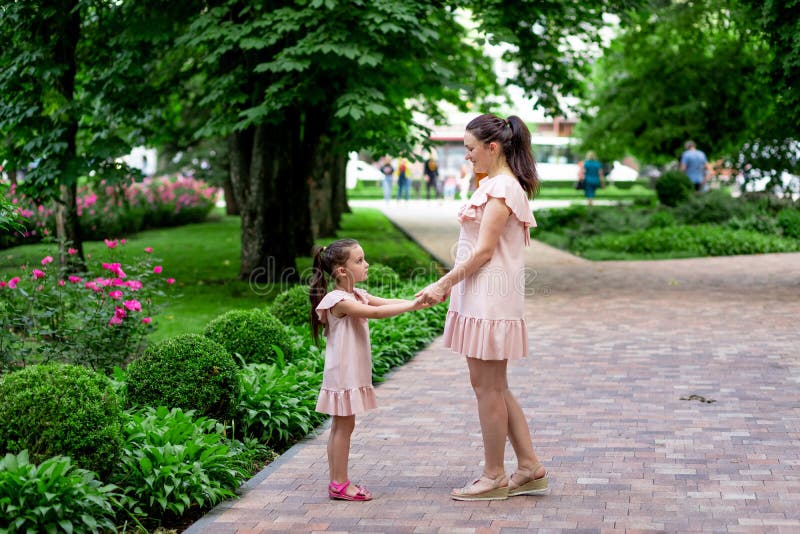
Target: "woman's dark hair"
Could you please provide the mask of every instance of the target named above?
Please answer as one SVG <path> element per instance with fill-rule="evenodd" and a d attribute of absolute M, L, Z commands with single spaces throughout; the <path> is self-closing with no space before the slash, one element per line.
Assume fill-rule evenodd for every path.
<path fill-rule="evenodd" d="M 324 247 L 316 246 L 312 249 L 313 265 L 309 293 L 311 305 L 310 316 L 312 339 L 318 344 L 319 330 L 321 323 L 315 309 L 327 293 L 329 280 L 335 268 L 344 265 L 349 258 L 351 249 L 359 243 L 354 239 L 342 239 L 333 242 Z"/>
<path fill-rule="evenodd" d="M 492 142 L 498 142 L 501 147 L 507 163 L 523 189 L 529 197 L 535 196 L 539 187 L 539 181 L 531 145 L 531 137 L 530 132 L 524 122 L 517 116 L 513 115 L 505 119 L 492 114 L 483 114 L 470 121 L 466 128 L 477 140 L 485 144 Z"/>

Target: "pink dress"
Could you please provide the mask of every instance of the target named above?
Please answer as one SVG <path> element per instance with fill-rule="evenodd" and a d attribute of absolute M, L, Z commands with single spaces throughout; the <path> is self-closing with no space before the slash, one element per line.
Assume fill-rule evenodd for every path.
<path fill-rule="evenodd" d="M 349 300 L 368 304 L 367 292 L 355 287 L 354 294 L 340 290 L 334 290 L 326 294 L 315 309 L 320 321 L 326 325 L 324 334 L 327 340 L 322 384 L 316 407 L 317 412 L 343 416 L 357 414 L 377 407 L 372 381 L 372 365 L 370 339 L 367 319 L 347 316 L 339 318 L 328 311 L 340 301 Z"/>
<path fill-rule="evenodd" d="M 481 219 L 489 197 L 503 199 L 511 212 L 490 260 L 477 271 L 453 287 L 443 335 L 444 345 L 465 356 L 486 360 L 518 359 L 527 356 L 527 331 L 525 317 L 525 273 L 524 248 L 530 244 L 529 228 L 536 225 L 525 193 L 517 179 L 508 174 L 484 179 L 469 200 L 459 211 L 458 218 L 461 225 L 456 264 L 463 262 L 470 256 L 477 243 Z"/>

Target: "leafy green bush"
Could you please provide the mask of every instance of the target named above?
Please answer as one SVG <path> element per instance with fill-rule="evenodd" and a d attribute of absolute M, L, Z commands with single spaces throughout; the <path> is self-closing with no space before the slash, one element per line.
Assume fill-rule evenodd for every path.
<path fill-rule="evenodd" d="M 309 285 L 297 285 L 276 296 L 269 308 L 270 313 L 285 325 L 302 326 L 308 326 L 310 319 L 310 312 Z"/>
<path fill-rule="evenodd" d="M 424 277 L 428 276 L 434 262 L 431 260 L 427 262 L 417 257 L 409 255 L 391 255 L 378 258 L 380 263 L 385 265 L 395 271 L 399 277 L 406 280 L 418 277 Z M 374 264 L 370 266 L 370 272 L 372 269 Z M 369 276 L 372 277 L 372 271 Z"/>
<path fill-rule="evenodd" d="M 164 406 L 196 411 L 201 415 L 225 420 L 230 417 L 238 394 L 238 367 L 232 356 L 219 344 L 198 334 L 185 334 L 161 342 L 148 348 L 141 358 L 133 361 L 128 367 L 126 380 L 128 401 L 132 406 Z"/>
<path fill-rule="evenodd" d="M 315 408 L 322 380 L 322 371 L 314 361 L 300 359 L 289 363 L 278 361 L 273 364 L 248 364 L 240 371 L 241 395 L 237 410 L 237 418 L 245 435 L 249 435 L 277 450 L 302 437 L 325 419 L 327 415 L 316 412 Z"/>
<path fill-rule="evenodd" d="M 282 323 L 269 312 L 258 309 L 232 310 L 223 314 L 209 322 L 202 335 L 219 343 L 232 355 L 239 354 L 244 363 L 269 363 L 275 360 L 276 352 L 273 346 L 277 346 L 285 355 L 290 355 L 291 348 L 289 340 L 289 333 Z"/>
<path fill-rule="evenodd" d="M 697 226 L 678 226 L 637 231 L 629 234 L 609 234 L 578 239 L 575 243 L 576 250 L 582 253 L 591 250 L 606 250 L 642 254 L 651 254 L 685 252 L 697 256 L 716 256 L 778 252 L 787 252 L 800 250 L 800 242 L 775 236 L 771 236 L 744 230 L 734 230 L 712 225 L 699 225 Z"/>
<path fill-rule="evenodd" d="M 374 263 L 369 266 L 368 278 L 366 283 L 368 288 L 372 289 L 377 288 L 389 288 L 396 287 L 400 281 L 398 274 L 389 266 L 379 263 Z"/>
<path fill-rule="evenodd" d="M 589 210 L 586 205 L 573 205 L 566 208 L 556 209 L 546 209 L 538 210 L 534 213 L 537 222 L 537 226 L 534 232 L 545 231 L 555 231 L 566 228 L 576 228 L 584 221 Z"/>
<path fill-rule="evenodd" d="M 800 239 L 800 209 L 784 208 L 777 215 L 777 223 L 783 231 L 783 235 L 792 238 Z"/>
<path fill-rule="evenodd" d="M 222 435 L 223 428 L 214 420 L 201 417 L 193 420 L 194 411 L 169 410 L 164 406 L 126 413 L 124 426 L 125 442 L 122 456 L 115 469 L 113 480 L 130 501 L 128 505 L 138 513 L 143 513 L 152 518 L 170 522 L 186 514 L 190 510 L 214 505 L 224 499 L 234 496 L 234 491 L 247 477 L 248 456 L 242 454 L 242 445 L 237 442 L 228 443 Z"/>
<path fill-rule="evenodd" d="M 676 222 L 675 216 L 673 215 L 671 211 L 663 210 L 659 210 L 652 214 L 647 224 L 647 228 L 663 228 L 673 226 L 675 226 Z"/>
<path fill-rule="evenodd" d="M 753 205 L 736 198 L 731 197 L 726 191 L 716 190 L 700 195 L 694 196 L 688 201 L 676 207 L 674 213 L 677 219 L 686 224 L 723 223 L 734 217 L 746 217 L 756 211 Z"/>
<path fill-rule="evenodd" d="M 745 230 L 758 232 L 763 234 L 780 235 L 781 229 L 777 221 L 772 217 L 768 215 L 760 213 L 754 213 L 745 217 L 734 216 L 725 223 L 727 227 L 734 230 Z"/>
<path fill-rule="evenodd" d="M 655 183 L 655 190 L 660 203 L 664 205 L 673 207 L 678 205 L 691 197 L 694 187 L 687 175 L 684 172 L 677 170 L 668 171 L 661 175 Z"/>
<path fill-rule="evenodd" d="M 105 376 L 83 367 L 63 364 L 49 364 L 28 367 L 4 376 L 0 381 L 0 454 L 17 453 L 26 449 L 35 463 L 57 455 L 70 456 L 79 467 L 93 471 L 103 476 L 121 454 L 121 408 L 108 380 Z"/>
<path fill-rule="evenodd" d="M 18 455 L 8 454 L 0 462 L 0 532 L 106 532 L 115 530 L 113 499 L 116 495 L 114 485 L 102 485 L 92 472 L 74 467 L 70 458 L 57 455 L 45 460 L 38 466 L 30 462 L 27 451 L 22 451 Z"/>

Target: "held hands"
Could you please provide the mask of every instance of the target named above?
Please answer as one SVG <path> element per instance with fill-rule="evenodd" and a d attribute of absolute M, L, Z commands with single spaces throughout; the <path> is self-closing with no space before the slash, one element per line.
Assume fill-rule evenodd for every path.
<path fill-rule="evenodd" d="M 449 296 L 449 291 L 446 291 L 442 285 L 437 282 L 430 284 L 425 288 L 416 294 L 417 300 L 423 303 L 423 305 L 432 305 L 440 303 L 447 299 Z"/>

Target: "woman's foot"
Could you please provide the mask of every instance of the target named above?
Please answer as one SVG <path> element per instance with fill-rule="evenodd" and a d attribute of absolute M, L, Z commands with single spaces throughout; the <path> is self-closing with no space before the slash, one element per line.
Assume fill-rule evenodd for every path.
<path fill-rule="evenodd" d="M 348 480 L 340 484 L 333 481 L 330 482 L 328 488 L 330 498 L 334 499 L 352 501 L 368 501 L 373 499 L 372 494 L 365 488 L 361 486 L 351 484 L 349 480 Z"/>
<path fill-rule="evenodd" d="M 538 463 L 529 469 L 523 468 L 518 468 L 509 481 L 508 486 L 508 496 L 529 495 L 541 495 L 549 492 L 547 473 L 545 468 Z"/>
<path fill-rule="evenodd" d="M 485 474 L 463 488 L 451 490 L 451 497 L 455 500 L 469 501 L 472 500 L 502 500 L 507 498 L 509 494 L 509 482 L 504 472 L 493 479 L 485 475 Z"/>

